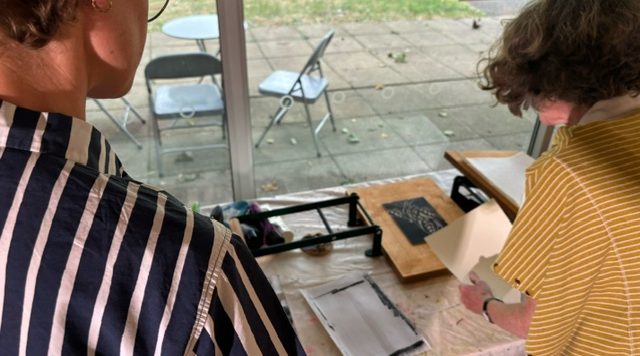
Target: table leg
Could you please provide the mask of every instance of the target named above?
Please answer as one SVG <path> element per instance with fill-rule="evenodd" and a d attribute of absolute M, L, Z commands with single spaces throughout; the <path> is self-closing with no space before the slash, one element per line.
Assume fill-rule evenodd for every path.
<path fill-rule="evenodd" d="M 199 50 L 202 52 L 207 52 L 207 51 L 204 40 L 202 39 L 198 39 L 196 40 Z"/>

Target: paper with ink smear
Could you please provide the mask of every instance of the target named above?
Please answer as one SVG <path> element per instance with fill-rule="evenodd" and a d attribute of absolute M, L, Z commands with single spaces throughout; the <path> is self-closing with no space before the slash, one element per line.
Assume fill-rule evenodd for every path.
<path fill-rule="evenodd" d="M 395 306 L 387 297 L 369 275 L 351 274 L 332 282 L 317 287 L 300 290 L 304 297 L 340 351 L 345 355 L 377 355 L 406 354 L 410 355 L 427 351 L 430 346 L 419 331 L 412 324 Z"/>
<path fill-rule="evenodd" d="M 510 232 L 512 226 L 509 220 L 495 200 L 490 200 L 451 223 L 446 227 L 431 235 L 426 241 L 431 249 L 453 275 L 463 283 L 470 283 L 468 276 L 469 272 L 473 271 L 477 273 L 479 277 L 488 283 L 496 297 L 511 303 L 520 302 L 520 292 L 513 288 L 492 271 L 492 265 L 505 243 Z"/>

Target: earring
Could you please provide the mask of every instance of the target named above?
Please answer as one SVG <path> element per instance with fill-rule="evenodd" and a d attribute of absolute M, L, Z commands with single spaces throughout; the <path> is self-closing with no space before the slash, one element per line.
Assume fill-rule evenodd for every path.
<path fill-rule="evenodd" d="M 102 6 L 98 4 L 98 0 L 91 0 L 92 7 L 97 10 L 104 13 L 108 12 L 111 10 L 113 3 L 113 1 L 111 0 L 106 0 L 106 6 Z"/>

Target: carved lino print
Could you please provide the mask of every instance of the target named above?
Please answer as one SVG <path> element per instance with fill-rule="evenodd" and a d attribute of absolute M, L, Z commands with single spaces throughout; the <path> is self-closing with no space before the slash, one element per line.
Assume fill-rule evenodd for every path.
<path fill-rule="evenodd" d="M 389 203 L 383 205 L 388 214 L 392 216 L 395 222 L 410 242 L 414 245 L 424 243 L 425 237 L 446 226 L 446 222 L 428 202 L 424 198 L 420 197 L 411 199 Z"/>

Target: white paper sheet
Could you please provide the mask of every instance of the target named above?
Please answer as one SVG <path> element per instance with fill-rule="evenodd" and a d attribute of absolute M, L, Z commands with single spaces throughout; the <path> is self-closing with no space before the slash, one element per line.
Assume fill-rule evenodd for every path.
<path fill-rule="evenodd" d="M 519 207 L 522 205 L 524 196 L 525 178 L 525 172 L 527 167 L 535 160 L 523 152 L 519 152 L 512 156 L 491 158 L 486 157 L 476 158 L 464 158 L 467 162 L 495 186 L 499 189 Z"/>
<path fill-rule="evenodd" d="M 377 285 L 368 276 L 359 274 L 352 274 L 332 282 L 313 288 L 301 290 L 301 292 L 324 327 L 344 355 L 377 355 L 410 354 L 427 351 L 430 347 L 423 337 L 388 299 Z M 401 354 L 400 350 L 407 350 Z"/>
<path fill-rule="evenodd" d="M 485 281 L 489 284 L 495 296 L 507 302 L 520 302 L 520 292 L 514 289 L 493 272 L 491 268 L 494 261 L 505 243 L 511 228 L 511 223 L 494 199 L 490 200 L 455 221 L 444 228 L 427 237 L 426 241 L 432 250 L 457 279 L 464 283 L 470 283 L 468 276 L 469 272 L 474 271 Z"/>

